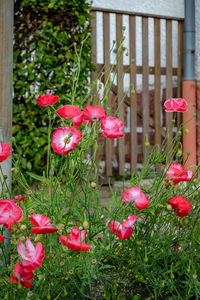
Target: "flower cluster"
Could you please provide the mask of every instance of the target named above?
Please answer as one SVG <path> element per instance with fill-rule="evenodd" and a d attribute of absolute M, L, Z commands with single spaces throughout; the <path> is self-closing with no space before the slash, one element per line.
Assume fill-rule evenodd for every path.
<path fill-rule="evenodd" d="M 69 152 L 74 149 L 82 137 L 82 132 L 75 128 L 82 124 L 89 122 L 101 122 L 101 128 L 105 137 L 112 139 L 124 137 L 123 124 L 118 118 L 107 116 L 105 110 L 99 106 L 87 106 L 83 111 L 75 105 L 65 105 L 55 111 L 63 118 L 72 120 L 73 126 L 69 127 L 65 126 L 57 129 L 53 132 L 52 141 L 52 148 L 58 154 L 66 155 Z M 34 246 L 28 236 L 24 245 L 21 241 L 17 246 L 17 251 L 22 261 L 15 264 L 14 271 L 14 275 L 9 277 L 10 282 L 15 283 L 20 282 L 23 286 L 32 288 L 33 284 L 30 282 L 34 277 L 34 271 L 42 265 L 45 255 L 43 244 L 39 242 Z M 13 224 L 22 220 L 23 216 L 23 212 L 19 205 L 24 205 L 25 197 L 21 195 L 17 195 L 13 200 L 5 199 L 0 199 L 0 225 L 4 225 L 10 231 Z M 89 251 L 93 246 L 85 242 L 88 231 L 75 226 L 69 230 L 67 235 L 60 235 L 60 242 L 69 249 L 76 251 Z M 123 206 L 130 206 L 134 209 L 143 210 L 147 208 L 150 204 L 149 197 L 144 193 L 140 187 L 136 186 L 124 190 L 122 200 Z M 173 162 L 164 169 L 165 178 L 164 182 L 168 189 L 171 184 L 176 185 L 182 181 L 188 181 L 192 179 L 193 174 L 191 170 L 186 170 L 181 164 Z M 133 232 L 133 226 L 138 219 L 137 215 L 132 213 L 121 223 L 116 220 L 109 221 L 109 229 L 122 241 L 130 238 Z M 51 220 L 46 216 L 42 214 L 34 214 L 27 219 L 34 225 L 29 230 L 34 234 L 48 234 L 59 233 L 59 229 L 51 225 Z M 184 197 L 178 195 L 168 200 L 169 204 L 174 210 L 177 216 L 181 217 L 188 216 L 192 208 L 190 202 Z M 165 102 L 166 111 L 185 111 L 187 103 L 184 99 L 170 99 Z M 39 105 L 43 107 L 57 103 L 59 101 L 58 96 L 49 94 L 42 96 L 36 100 Z M 10 154 L 10 146 L 7 144 L 0 143 L 0 162 L 4 161 Z M 0 243 L 4 241 L 5 235 L 0 235 Z M 84 228 L 89 228 L 85 220 Z"/>
<path fill-rule="evenodd" d="M 66 155 L 69 152 L 74 149 L 82 137 L 82 132 L 76 129 L 75 127 L 79 127 L 81 124 L 89 122 L 101 121 L 101 128 L 103 131 L 103 135 L 107 138 L 113 139 L 122 137 L 124 136 L 123 127 L 123 123 L 118 118 L 114 117 L 110 117 L 106 116 L 106 113 L 103 107 L 97 106 L 86 106 L 83 111 L 75 105 L 65 105 L 56 110 L 56 111 L 59 116 L 65 119 L 72 119 L 73 123 L 73 126 L 69 127 L 66 126 L 58 128 L 53 132 L 52 141 L 52 147 L 54 151 L 58 154 Z M 41 106 L 51 105 L 58 102 L 58 97 L 51 94 L 43 95 L 35 101 Z"/>

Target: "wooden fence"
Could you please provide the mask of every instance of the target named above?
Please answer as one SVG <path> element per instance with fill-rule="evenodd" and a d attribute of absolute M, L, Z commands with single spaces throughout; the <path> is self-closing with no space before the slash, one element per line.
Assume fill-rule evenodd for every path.
<path fill-rule="evenodd" d="M 119 105 L 119 111 L 120 119 L 126 124 L 129 129 L 126 133 L 125 137 L 115 141 L 106 139 L 104 150 L 100 158 L 105 161 L 105 175 L 112 176 L 114 172 L 123 176 L 125 168 L 129 168 L 131 172 L 137 169 L 138 163 L 142 161 L 144 157 L 144 153 L 147 149 L 144 145 L 145 140 L 148 139 L 151 145 L 148 149 L 149 152 L 152 145 L 156 144 L 160 145 L 162 139 L 171 124 L 172 114 L 166 114 L 162 108 L 164 100 L 173 97 L 181 97 L 182 56 L 183 48 L 183 19 L 171 17 L 148 15 L 120 11 L 92 8 L 92 36 L 93 56 L 92 61 L 96 66 L 96 70 L 91 74 L 94 81 L 103 69 L 104 74 L 102 77 L 105 84 L 111 65 L 111 41 L 110 24 L 111 15 L 115 17 L 116 43 L 115 53 L 119 47 L 123 32 L 123 18 L 128 16 L 129 23 L 128 34 L 129 45 L 128 54 L 130 59 L 128 64 L 124 65 L 123 58 L 118 62 L 117 75 L 117 83 L 112 85 L 108 103 L 111 103 L 113 98 L 117 95 L 118 106 L 124 97 L 124 105 Z M 103 37 L 102 41 L 103 55 L 103 63 L 98 63 L 97 58 L 98 54 L 97 39 L 97 14 L 101 14 Z M 136 35 L 137 19 L 141 20 L 142 60 L 142 65 L 137 65 L 136 59 L 132 63 L 131 59 L 136 57 L 137 42 Z M 152 46 L 149 42 L 149 19 L 153 20 L 154 27 L 153 36 L 154 65 L 149 66 L 149 47 Z M 164 20 L 165 26 L 165 66 L 161 66 L 161 34 L 161 20 Z M 176 67 L 173 67 L 173 40 L 172 36 L 173 32 L 172 27 L 177 27 Z M 125 92 L 122 87 L 123 78 L 125 73 L 129 74 L 130 91 L 134 87 L 135 93 Z M 136 80 L 139 73 L 142 78 L 142 87 L 141 91 L 137 91 L 137 87 Z M 149 75 L 154 75 L 154 88 L 150 90 L 149 81 Z M 161 89 L 161 76 L 165 75 L 165 87 Z M 173 78 L 176 78 L 176 86 L 173 86 Z M 179 124 L 181 116 L 179 114 L 178 119 Z M 139 126 L 141 130 L 138 130 Z"/>

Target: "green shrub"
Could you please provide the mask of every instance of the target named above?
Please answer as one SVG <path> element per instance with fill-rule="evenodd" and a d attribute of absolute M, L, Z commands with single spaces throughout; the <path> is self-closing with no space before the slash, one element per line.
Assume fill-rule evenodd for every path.
<path fill-rule="evenodd" d="M 13 132 L 14 140 L 13 145 L 14 153 L 21 157 L 20 159 L 21 167 L 25 170 L 33 170 L 40 173 L 44 170 L 46 159 L 45 155 L 47 148 L 47 130 L 48 116 L 43 114 L 42 110 L 35 101 L 40 95 L 50 93 L 59 95 L 61 104 L 68 104 L 73 102 L 81 107 L 85 104 L 81 102 L 80 95 L 86 95 L 88 87 L 88 80 L 91 68 L 91 44 L 90 35 L 91 31 L 90 22 L 90 5 L 89 1 L 83 0 L 15 0 L 14 37 L 14 89 L 13 112 Z M 76 98 L 72 100 L 72 87 L 74 80 L 74 76 L 77 66 L 77 53 L 81 54 L 81 60 L 76 93 Z"/>

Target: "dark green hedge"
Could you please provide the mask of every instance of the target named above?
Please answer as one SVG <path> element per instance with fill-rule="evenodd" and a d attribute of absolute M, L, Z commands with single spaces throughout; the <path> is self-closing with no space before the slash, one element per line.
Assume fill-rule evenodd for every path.
<path fill-rule="evenodd" d="M 14 91 L 13 114 L 13 131 L 14 141 L 13 143 L 14 155 L 20 155 L 20 162 L 23 168 L 41 173 L 46 162 L 45 155 L 47 147 L 47 133 L 48 117 L 45 109 L 38 106 L 34 100 L 43 94 L 50 93 L 58 95 L 61 101 L 59 104 L 69 104 L 71 100 L 71 90 L 74 72 L 77 61 L 76 51 L 79 53 L 82 46 L 82 53 L 80 69 L 80 74 L 75 104 L 83 106 L 80 95 L 84 95 L 87 91 L 89 74 L 92 67 L 91 65 L 90 14 L 90 3 L 86 0 L 15 0 L 14 33 Z M 83 43 L 88 34 L 89 38 Z"/>

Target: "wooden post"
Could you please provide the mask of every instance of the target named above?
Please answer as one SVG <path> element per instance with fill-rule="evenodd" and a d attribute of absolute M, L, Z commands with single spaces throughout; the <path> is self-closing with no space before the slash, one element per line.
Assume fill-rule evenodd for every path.
<path fill-rule="evenodd" d="M 14 4 L 14 0 L 0 0 L 0 141 L 4 143 L 11 143 L 12 131 L 12 84 L 13 62 L 13 22 Z M 4 175 L 7 175 L 7 182 L 10 189 L 11 189 L 11 156 L 1 163 L 3 170 Z M 9 232 L 6 230 L 4 234 L 8 237 Z M 5 243 L 7 244 L 9 240 L 5 239 Z"/>

